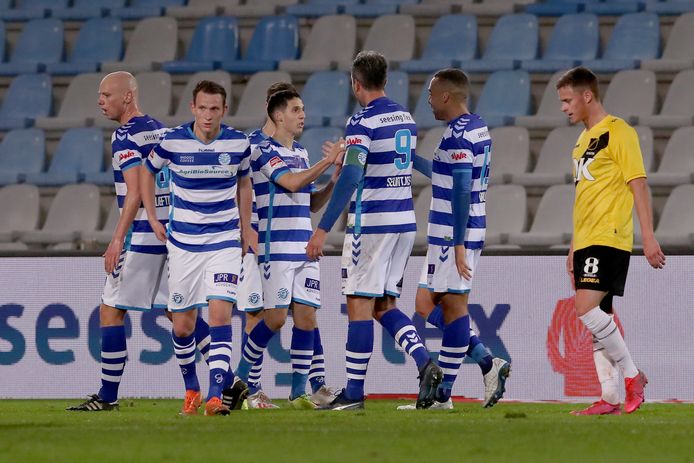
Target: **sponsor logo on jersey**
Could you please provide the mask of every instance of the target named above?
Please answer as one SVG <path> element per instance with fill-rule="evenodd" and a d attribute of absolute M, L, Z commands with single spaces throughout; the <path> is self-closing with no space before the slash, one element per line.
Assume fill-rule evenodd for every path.
<path fill-rule="evenodd" d="M 435 264 L 428 264 L 427 271 L 427 272 L 429 275 L 433 275 L 435 272 Z"/>
<path fill-rule="evenodd" d="M 151 133 L 143 135 L 144 140 L 150 142 L 154 141 L 158 142 L 160 139 L 160 135 L 156 133 L 153 134 Z"/>
<path fill-rule="evenodd" d="M 275 156 L 269 160 L 270 167 L 274 167 L 282 163 L 283 162 L 281 158 L 279 156 Z"/>
<path fill-rule="evenodd" d="M 179 157 L 179 161 L 181 164 L 186 163 L 194 163 L 195 161 L 195 156 L 191 155 L 182 155 L 180 156 Z"/>
<path fill-rule="evenodd" d="M 468 158 L 467 153 L 463 152 L 454 152 L 451 156 L 452 159 L 455 160 L 462 160 Z"/>
<path fill-rule="evenodd" d="M 160 195 L 155 195 L 155 206 L 158 207 L 168 207 L 170 204 L 170 195 L 168 194 L 164 194 Z"/>
<path fill-rule="evenodd" d="M 362 139 L 358 137 L 348 137 L 346 140 L 346 144 L 349 145 L 359 145 L 363 143 Z"/>
<path fill-rule="evenodd" d="M 215 273 L 214 276 L 214 283 L 219 284 L 219 283 L 224 284 L 238 284 L 238 275 L 230 273 Z"/>
<path fill-rule="evenodd" d="M 122 162 L 135 156 L 135 152 L 131 150 L 130 150 L 125 153 L 121 153 L 119 156 L 119 162 L 122 163 Z"/>
<path fill-rule="evenodd" d="M 308 278 L 306 278 L 305 283 L 305 287 L 309 289 L 320 290 L 320 281 L 316 279 Z"/>

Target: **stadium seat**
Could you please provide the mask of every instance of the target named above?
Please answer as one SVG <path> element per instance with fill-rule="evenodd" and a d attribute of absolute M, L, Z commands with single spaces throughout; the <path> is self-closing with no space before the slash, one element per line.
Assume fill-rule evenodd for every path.
<path fill-rule="evenodd" d="M 327 70 L 349 70 L 355 53 L 357 36 L 356 20 L 352 16 L 342 15 L 331 15 L 319 17 L 313 26 L 304 47 L 299 60 L 281 60 L 278 69 L 292 73 L 304 73 Z"/>
<path fill-rule="evenodd" d="M 334 15 L 345 12 L 345 7 L 359 4 L 361 0 L 307 0 L 300 4 L 287 6 L 287 13 L 293 15 L 303 17 L 320 17 L 330 15 Z"/>
<path fill-rule="evenodd" d="M 438 17 L 453 13 L 458 13 L 461 9 L 467 13 L 467 9 L 477 0 L 422 0 L 421 3 L 405 4 L 400 6 L 399 11 L 402 14 L 407 14 L 416 17 Z"/>
<path fill-rule="evenodd" d="M 259 18 L 261 17 L 279 14 L 290 6 L 299 3 L 299 0 L 254 0 L 251 2 L 247 1 L 243 4 L 235 6 L 233 0 L 230 5 L 224 7 L 223 14 L 241 17 Z"/>
<path fill-rule="evenodd" d="M 676 186 L 671 192 L 663 208 L 663 211 L 655 231 L 656 237 L 662 247 L 685 247 L 690 249 L 694 248 L 694 214 L 690 213 L 683 213 L 683 211 L 691 211 L 691 207 L 694 202 L 694 184 Z"/>
<path fill-rule="evenodd" d="M 680 72 L 676 75 L 669 88 L 659 115 L 649 116 L 642 116 L 638 117 L 638 124 L 647 125 L 654 128 L 673 128 L 694 125 L 694 70 L 687 70 Z"/>
<path fill-rule="evenodd" d="M 329 125 L 332 117 L 346 119 L 349 105 L 351 90 L 350 76 L 345 72 L 339 71 L 320 71 L 311 75 L 303 88 L 302 95 L 306 113 L 305 127 L 325 126 Z"/>
<path fill-rule="evenodd" d="M 399 5 L 414 4 L 418 3 L 418 0 L 364 0 L 363 3 L 353 3 L 345 6 L 345 13 L 359 17 L 377 17 L 385 15 L 397 13 Z"/>
<path fill-rule="evenodd" d="M 187 4 L 182 6 L 170 6 L 166 7 L 166 15 L 172 17 L 183 19 L 198 19 L 210 16 L 221 15 L 223 14 L 224 6 L 236 6 L 240 4 L 240 0 L 188 0 Z"/>
<path fill-rule="evenodd" d="M 596 15 L 583 13 L 566 15 L 559 18 L 553 28 L 545 51 L 541 59 L 525 60 L 521 63 L 522 68 L 530 72 L 555 72 L 561 70 L 565 70 L 578 65 L 581 60 L 588 60 L 597 58 L 600 43 L 599 32 L 599 21 Z"/>
<path fill-rule="evenodd" d="M 231 127 L 242 130 L 260 127 L 266 119 L 265 102 L 267 88 L 272 84 L 276 82 L 291 82 L 291 76 L 287 73 L 283 71 L 274 71 L 270 72 L 260 72 L 252 75 L 245 87 L 242 95 L 233 116 L 224 118 L 223 122 Z"/>
<path fill-rule="evenodd" d="M 65 132 L 59 142 L 47 172 L 26 174 L 26 182 L 40 186 L 60 186 L 72 183 L 77 183 L 84 180 L 85 174 L 101 172 L 103 164 L 103 135 L 101 130 L 97 128 L 74 128 Z"/>
<path fill-rule="evenodd" d="M 687 183 L 694 181 L 694 126 L 677 128 L 668 141 L 666 146 L 659 166 L 657 172 L 648 175 L 649 184 L 653 186 L 672 186 Z"/>
<path fill-rule="evenodd" d="M 100 198 L 98 186 L 90 184 L 74 184 L 64 186 L 59 189 L 49 208 L 45 223 L 40 230 L 21 232 L 19 236 L 20 240 L 28 244 L 54 244 L 78 240 L 81 233 L 95 231 L 99 221 Z"/>
<path fill-rule="evenodd" d="M 233 102 L 231 101 L 232 91 L 231 75 L 224 71 L 211 71 L 209 72 L 199 72 L 194 74 L 189 78 L 183 91 L 179 94 L 177 108 L 173 116 L 161 117 L 159 119 L 162 123 L 168 127 L 174 127 L 193 120 L 193 116 L 191 112 L 190 105 L 192 101 L 192 94 L 197 83 L 203 80 L 209 80 L 215 82 L 220 85 L 226 90 L 227 96 L 227 104 L 230 109 Z"/>
<path fill-rule="evenodd" d="M 409 79 L 408 74 L 402 71 L 389 71 L 385 91 L 387 97 L 403 106 L 407 110 L 409 110 Z M 361 105 L 355 101 L 351 113 L 347 116 L 340 116 L 331 118 L 330 125 L 338 127 L 344 127 L 347 122 L 352 115 L 362 110 Z"/>
<path fill-rule="evenodd" d="M 417 125 L 418 129 L 428 129 L 434 127 L 445 125 L 444 122 L 436 120 L 428 102 L 428 86 L 433 76 L 433 74 L 426 79 L 420 93 L 413 112 L 412 115 Z"/>
<path fill-rule="evenodd" d="M 654 115 L 656 106 L 656 100 L 657 80 L 655 74 L 648 70 L 624 70 L 616 73 L 611 80 L 604 95 L 603 102 L 604 107 L 609 113 L 625 119 L 629 122 L 635 123 L 638 117 Z"/>
<path fill-rule="evenodd" d="M 420 72 L 431 73 L 443 68 L 460 66 L 460 61 L 475 59 L 477 51 L 477 21 L 474 16 L 464 15 L 447 15 L 438 19 L 434 25 L 428 39 L 424 51 L 419 59 L 405 61 L 400 64 L 400 69 L 410 72 Z"/>
<path fill-rule="evenodd" d="M 9 251 L 25 251 L 29 249 L 27 245 L 24 243 L 18 241 L 16 242 L 0 242 L 0 251 L 6 252 Z"/>
<path fill-rule="evenodd" d="M 109 14 L 110 10 L 125 7 L 126 0 L 74 0 L 71 7 L 65 8 L 52 8 L 51 12 L 51 16 L 59 19 L 73 21 L 81 21 L 104 16 Z"/>
<path fill-rule="evenodd" d="M 492 31 L 481 59 L 477 60 L 463 60 L 459 66 L 467 72 L 493 72 L 499 70 L 509 70 L 519 67 L 521 61 L 534 59 L 538 56 L 539 44 L 539 29 L 537 17 L 529 14 L 509 14 L 501 17 L 496 23 Z"/>
<path fill-rule="evenodd" d="M 0 221 L 0 242 L 5 242 L 12 241 L 18 237 L 19 232 L 32 230 L 36 230 L 39 223 L 40 211 L 40 207 L 39 203 L 40 199 L 39 190 L 36 186 L 27 184 L 23 185 L 9 185 L 0 189 Z"/>
<path fill-rule="evenodd" d="M 208 17 L 203 19 L 198 23 L 185 56 L 182 60 L 171 61 L 163 64 L 163 70 L 172 73 L 190 73 L 202 71 L 210 71 L 216 68 L 220 62 L 239 59 L 239 30 L 236 18 L 223 16 L 224 17 Z"/>
<path fill-rule="evenodd" d="M 557 71 L 550 79 L 546 86 L 538 109 L 535 115 L 525 116 L 517 116 L 513 124 L 529 128 L 554 128 L 568 125 L 568 116 L 561 111 L 561 104 L 559 100 L 556 87 L 556 83 L 565 71 Z"/>
<path fill-rule="evenodd" d="M 620 16 L 625 14 L 641 12 L 644 8 L 644 2 L 637 0 L 611 0 L 613 1 L 591 2 L 586 2 L 584 12 L 605 16 Z M 661 0 L 653 0 L 657 2 Z"/>
<path fill-rule="evenodd" d="M 278 61 L 298 58 L 299 48 L 299 26 L 296 16 L 272 16 L 263 18 L 257 25 L 250 40 L 246 54 L 243 59 L 229 60 L 221 62 L 221 68 L 233 73 L 250 74 L 261 71 L 271 71 L 277 69 Z"/>
<path fill-rule="evenodd" d="M 694 68 L 694 49 L 691 45 L 694 41 L 694 11 L 677 17 L 668 37 L 662 56 L 658 59 L 650 59 L 641 61 L 641 68 L 656 71 L 674 72 L 682 70 Z"/>
<path fill-rule="evenodd" d="M 529 115 L 531 108 L 530 77 L 526 71 L 516 70 L 514 71 L 500 71 L 492 73 L 485 83 L 476 106 L 475 112 L 483 117 L 489 128 L 512 124 L 515 116 Z"/>
<path fill-rule="evenodd" d="M 427 130 L 426 133 L 418 133 L 418 136 L 416 150 L 417 155 L 428 160 L 433 160 L 433 156 L 439 145 L 444 132 L 447 128 L 444 126 L 438 126 Z M 431 185 L 431 180 L 413 168 L 412 173 L 412 184 L 413 188 Z"/>
<path fill-rule="evenodd" d="M 307 150 L 309 157 L 310 165 L 314 165 L 323 158 L 322 151 L 322 146 L 325 141 L 330 141 L 334 142 L 343 136 L 343 130 L 335 127 L 315 127 L 305 129 L 298 142 Z M 332 167 L 318 179 L 320 183 L 327 181 L 332 173 Z"/>
<path fill-rule="evenodd" d="M 616 72 L 620 70 L 637 68 L 642 60 L 654 59 L 658 57 L 660 46 L 660 25 L 658 16 L 652 13 L 634 13 L 621 16 L 613 30 L 604 53 L 600 59 L 594 60 L 583 60 L 582 65 L 587 66 L 595 72 Z"/>
<path fill-rule="evenodd" d="M 116 61 L 121 58 L 123 51 L 123 30 L 121 21 L 113 18 L 91 18 L 82 25 L 69 58 L 64 62 L 46 64 L 46 72 L 53 75 L 73 75 L 99 71 L 100 63 L 106 61 Z"/>
<path fill-rule="evenodd" d="M 523 174 L 528 172 L 530 160 L 530 142 L 528 130 L 522 127 L 500 127 L 490 130 L 490 136 L 492 140 L 492 147 L 490 177 L 490 184 L 497 185 L 504 183 L 510 183 L 514 174 Z"/>
<path fill-rule="evenodd" d="M 44 18 L 49 15 L 51 9 L 56 8 L 65 8 L 68 4 L 68 0 L 22 0 L 13 8 L 0 10 L 0 19 L 8 21 L 27 21 Z"/>
<path fill-rule="evenodd" d="M 44 166 L 45 158 L 45 137 L 43 131 L 36 129 L 19 129 L 8 132 L 4 137 L 0 143 L 0 163 L 3 167 L 0 171 L 0 185 L 23 182 L 28 174 L 41 172 Z"/>
<path fill-rule="evenodd" d="M 63 55 L 64 30 L 62 21 L 52 18 L 47 19 L 34 19 L 25 24 L 7 63 L 0 63 L 0 75 L 8 76 L 27 73 L 44 72 L 46 64 L 60 62 Z"/>
<path fill-rule="evenodd" d="M 666 0 L 661 2 L 646 2 L 646 10 L 661 15 L 677 15 L 685 13 L 694 12 L 694 3 L 690 0 Z"/>
<path fill-rule="evenodd" d="M 100 186 L 113 186 L 114 182 L 114 175 L 113 171 L 111 158 L 109 156 L 109 161 L 106 170 L 102 172 L 85 173 L 85 182 L 94 184 Z"/>
<path fill-rule="evenodd" d="M 584 11 L 586 3 L 596 3 L 603 0 L 555 0 L 551 1 L 538 2 L 528 5 L 524 8 L 524 12 L 542 16 L 559 16 L 578 13 Z"/>
<path fill-rule="evenodd" d="M 101 71 L 110 72 L 124 70 L 131 72 L 140 72 L 150 70 L 164 62 L 170 61 L 175 58 L 178 41 L 178 27 L 175 19 L 166 17 L 148 18 L 138 21 L 128 41 L 123 61 L 112 61 L 102 63 Z"/>
<path fill-rule="evenodd" d="M 482 1 L 475 1 L 463 6 L 463 12 L 478 16 L 493 16 L 497 17 L 506 14 L 515 13 L 517 4 L 519 7 L 525 4 L 534 2 L 536 0 L 516 0 L 512 1 L 504 0 L 484 0 Z"/>
<path fill-rule="evenodd" d="M 372 50 L 380 52 L 387 58 L 390 63 L 410 60 L 413 58 L 415 49 L 415 35 L 416 29 L 414 19 L 408 15 L 385 15 L 376 19 L 369 30 L 363 46 L 363 50 Z"/>
<path fill-rule="evenodd" d="M 41 128 L 49 130 L 62 130 L 79 127 L 84 127 L 92 124 L 100 119 L 104 118 L 97 104 L 98 98 L 98 89 L 103 75 L 96 73 L 87 73 L 85 74 L 80 74 L 71 79 L 67 89 L 63 97 L 60 108 L 55 117 L 40 117 L 36 119 L 35 126 Z"/>
<path fill-rule="evenodd" d="M 537 159 L 535 169 L 530 173 L 515 173 L 511 175 L 511 183 L 527 186 L 547 186 L 573 182 L 572 162 L 571 157 L 573 149 L 579 136 L 583 129 L 582 126 L 561 127 L 553 129 L 549 134 L 543 144 Z"/>
<path fill-rule="evenodd" d="M 647 173 L 652 171 L 654 164 L 654 149 L 653 132 L 651 128 L 647 126 L 635 126 L 634 129 L 636 130 L 643 159 L 644 166 Z"/>
<path fill-rule="evenodd" d="M 120 8 L 114 8 L 110 10 L 110 15 L 125 20 L 134 20 L 156 16 L 161 16 L 167 7 L 177 6 L 181 6 L 185 4 L 186 0 L 130 0 L 129 6 Z"/>
<path fill-rule="evenodd" d="M 571 185 L 553 185 L 546 190 L 541 199 L 532 224 L 528 232 L 520 233 L 509 233 L 508 243 L 532 248 L 566 244 L 570 242 L 573 231 L 573 218 L 572 218 L 575 187 Z"/>
<path fill-rule="evenodd" d="M 485 247 L 503 244 L 507 243 L 509 235 L 522 233 L 526 230 L 527 216 L 527 196 L 524 187 L 517 185 L 493 185 L 488 188 L 486 195 L 486 213 L 487 227 L 485 239 Z"/>
<path fill-rule="evenodd" d="M 36 118 L 48 116 L 51 110 L 52 100 L 52 80 L 47 74 L 23 74 L 14 78 L 5 93 L 0 110 L 0 130 L 6 130 L 31 126 Z"/>
<path fill-rule="evenodd" d="M 104 244 L 109 244 L 112 238 L 114 230 L 115 230 L 120 217 L 120 213 L 117 202 L 114 200 L 109 208 L 107 217 L 103 226 L 100 230 L 81 233 L 81 240 L 88 243 L 90 242 Z"/>

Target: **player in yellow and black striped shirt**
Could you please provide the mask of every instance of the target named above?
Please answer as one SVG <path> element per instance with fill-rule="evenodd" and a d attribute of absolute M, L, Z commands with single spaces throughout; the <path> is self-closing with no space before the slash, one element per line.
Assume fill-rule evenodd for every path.
<path fill-rule="evenodd" d="M 666 260 L 654 235 L 651 210 L 644 166 L 636 132 L 623 120 L 607 113 L 600 102 L 597 77 L 587 68 L 579 67 L 570 70 L 559 79 L 556 86 L 563 112 L 567 114 L 571 123 L 582 122 L 585 126 L 572 153 L 576 191 L 574 210 L 574 234 L 567 262 L 567 269 L 574 282 L 576 290 L 575 305 L 578 317 L 593 335 L 596 367 L 606 378 L 600 378 L 603 385 L 603 398 L 587 409 L 574 413 L 584 415 L 620 413 L 619 400 L 615 382 L 618 375 L 614 366 L 618 365 L 625 378 L 626 395 L 624 408 L 627 413 L 635 411 L 644 400 L 645 375 L 636 368 L 620 332 L 611 316 L 612 297 L 623 295 L 633 240 L 632 209 L 636 206 L 643 238 L 644 253 L 650 265 L 655 268 L 662 268 Z"/>

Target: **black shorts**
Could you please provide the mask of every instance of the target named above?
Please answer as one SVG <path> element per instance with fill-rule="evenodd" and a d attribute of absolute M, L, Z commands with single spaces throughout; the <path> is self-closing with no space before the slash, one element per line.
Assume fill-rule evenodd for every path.
<path fill-rule="evenodd" d="M 573 257 L 575 289 L 587 289 L 608 292 L 610 296 L 620 296 L 624 295 L 624 289 L 629 266 L 630 252 L 607 246 L 594 245 L 575 251 Z"/>

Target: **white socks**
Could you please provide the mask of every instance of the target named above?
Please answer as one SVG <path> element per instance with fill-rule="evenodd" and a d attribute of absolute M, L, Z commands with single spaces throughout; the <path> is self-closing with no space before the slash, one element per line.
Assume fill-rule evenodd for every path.
<path fill-rule="evenodd" d="M 619 371 L 614 361 L 609 357 L 600 343 L 593 337 L 593 356 L 597 374 L 601 387 L 602 394 L 601 399 L 613 405 L 620 403 L 619 394 Z"/>
<path fill-rule="evenodd" d="M 609 358 L 613 359 L 620 368 L 625 378 L 631 378 L 638 375 L 638 371 L 632 359 L 624 341 L 612 317 L 600 309 L 600 307 L 595 307 L 585 314 L 579 317 L 586 327 L 604 348 L 606 353 Z"/>

